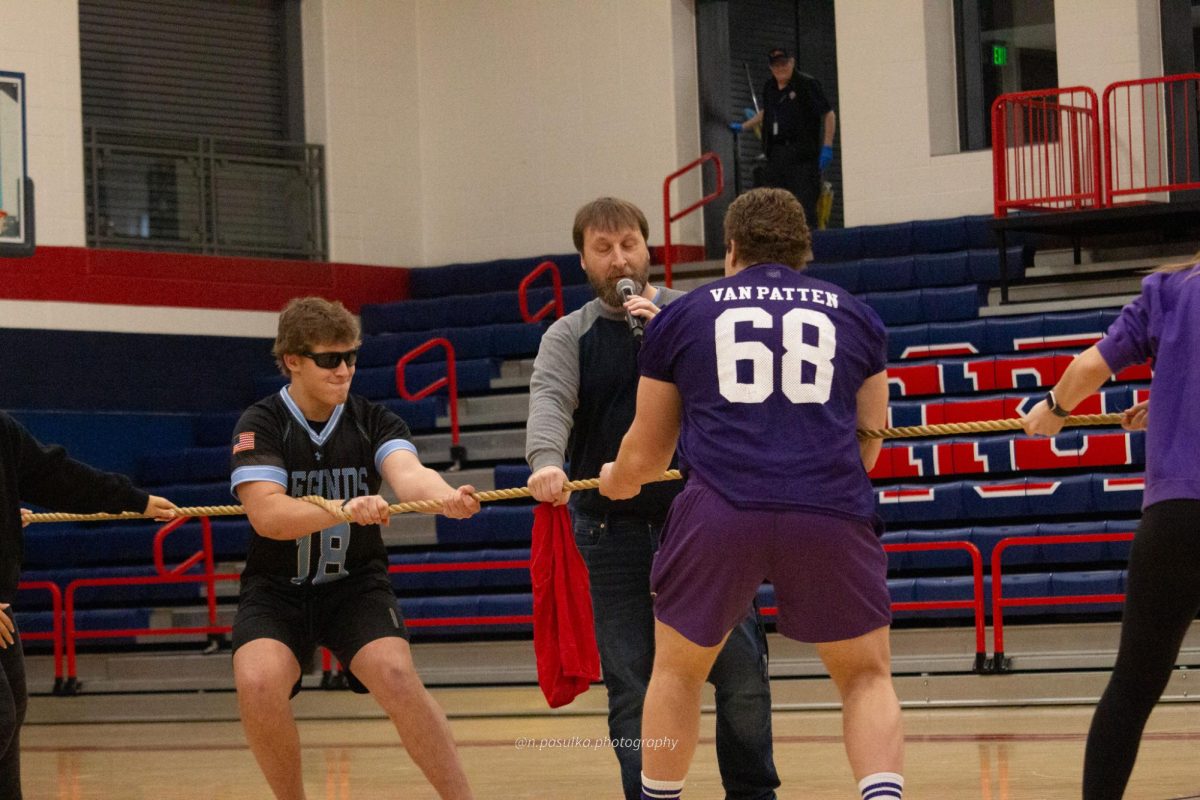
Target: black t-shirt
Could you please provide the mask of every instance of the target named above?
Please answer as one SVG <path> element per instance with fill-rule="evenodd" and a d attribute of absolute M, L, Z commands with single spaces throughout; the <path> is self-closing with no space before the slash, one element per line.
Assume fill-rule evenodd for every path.
<path fill-rule="evenodd" d="M 238 484 L 262 480 L 281 484 L 292 498 L 315 494 L 335 501 L 379 493 L 382 481 L 379 466 L 395 450 L 417 451 L 408 440 L 410 432 L 406 424 L 390 410 L 354 395 L 336 409 L 319 432 L 313 429 L 284 387 L 280 392 L 256 403 L 243 413 L 232 436 L 231 485 L 235 494 Z M 242 576 L 271 575 L 289 578 L 294 584 L 327 583 L 369 569 L 386 570 L 387 558 L 379 527 L 343 522 L 296 540 L 275 540 L 253 533 Z"/>
<path fill-rule="evenodd" d="M 787 85 L 781 90 L 773 78 L 768 80 L 763 90 L 763 150 L 769 155 L 773 145 L 786 143 L 797 147 L 800 158 L 817 159 L 823 143 L 823 118 L 832 109 L 817 80 L 810 75 L 795 70 Z"/>
<path fill-rule="evenodd" d="M 17 592 L 23 555 L 23 534 L 19 512 L 21 501 L 56 511 L 76 513 L 143 511 L 148 503 L 148 495 L 132 486 L 128 478 L 118 474 L 102 472 L 69 457 L 61 446 L 42 445 L 19 422 L 0 411 L 0 602 L 13 602 Z M 98 539 L 95 546 L 103 547 L 104 543 Z"/>

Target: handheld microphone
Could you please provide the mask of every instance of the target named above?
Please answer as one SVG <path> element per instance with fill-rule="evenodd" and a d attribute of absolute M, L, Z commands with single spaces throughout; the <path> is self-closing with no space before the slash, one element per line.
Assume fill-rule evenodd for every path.
<path fill-rule="evenodd" d="M 632 333 L 635 338 L 640 339 L 644 333 L 645 319 L 639 316 L 635 316 L 626 309 L 625 314 L 627 322 Z M 622 278 L 616 283 L 616 288 L 622 297 L 626 301 L 637 294 L 637 287 L 633 280 L 626 278 Z"/>

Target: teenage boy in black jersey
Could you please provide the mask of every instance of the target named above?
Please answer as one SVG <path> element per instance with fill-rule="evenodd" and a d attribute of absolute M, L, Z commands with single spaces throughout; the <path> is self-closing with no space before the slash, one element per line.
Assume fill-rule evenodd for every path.
<path fill-rule="evenodd" d="M 453 489 L 435 472 L 421 465 L 404 422 L 386 408 L 349 393 L 360 336 L 357 319 L 340 304 L 313 297 L 291 300 L 281 314 L 273 354 L 290 384 L 244 412 L 233 435 L 231 487 L 244 505 L 253 529 L 234 627 L 234 670 L 241 717 L 249 744 L 275 796 L 281 800 L 304 799 L 298 730 L 288 701 L 298 689 L 303 665 L 318 645 L 327 646 L 349 670 L 354 691 L 370 692 L 391 718 L 408 753 L 443 799 L 472 797 L 446 718 L 415 673 L 405 627 L 387 574 L 387 556 L 378 525 L 388 523 L 388 503 L 378 494 L 384 479 L 401 500 L 441 499 L 443 515 L 465 519 L 480 510 L 471 485 Z M 298 497 L 317 495 L 340 501 L 353 520 L 349 523 Z"/>

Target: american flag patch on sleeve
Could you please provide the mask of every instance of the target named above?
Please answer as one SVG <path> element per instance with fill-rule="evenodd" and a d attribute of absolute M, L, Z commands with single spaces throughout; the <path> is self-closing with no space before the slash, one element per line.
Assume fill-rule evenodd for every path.
<path fill-rule="evenodd" d="M 253 450 L 255 447 L 255 433 L 251 431 L 249 432 L 243 432 L 239 434 L 233 446 L 232 451 L 233 454 Z"/>

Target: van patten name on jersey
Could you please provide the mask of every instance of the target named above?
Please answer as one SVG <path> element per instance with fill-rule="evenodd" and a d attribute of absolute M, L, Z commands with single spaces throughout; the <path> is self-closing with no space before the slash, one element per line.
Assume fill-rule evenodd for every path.
<path fill-rule="evenodd" d="M 302 497 L 308 495 L 316 495 L 330 499 L 345 499 L 368 494 L 368 472 L 366 468 L 348 468 L 306 471 L 300 470 L 290 472 L 290 487 L 289 494 L 293 497 Z"/>
<path fill-rule="evenodd" d="M 802 302 L 825 306 L 831 308 L 838 308 L 838 294 L 819 289 L 788 287 L 754 286 L 721 287 L 708 290 L 716 302 L 744 301 L 753 300 L 763 301 Z"/>

